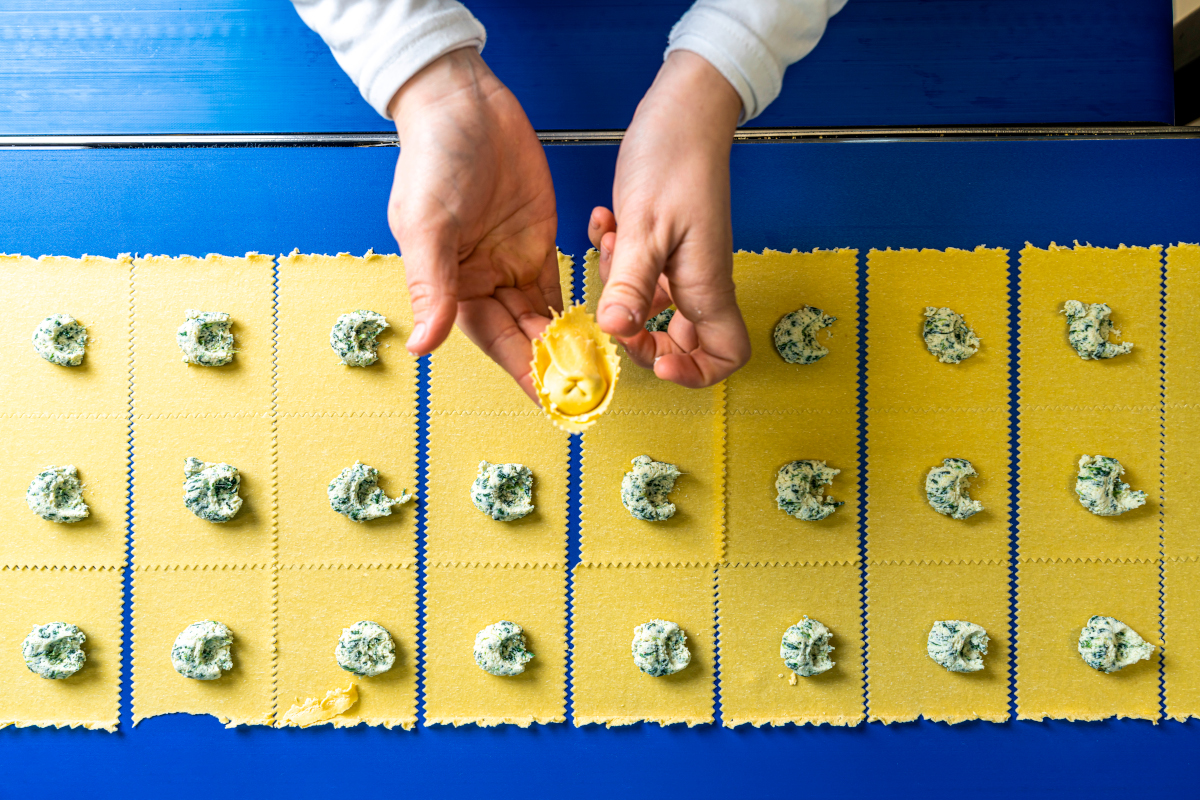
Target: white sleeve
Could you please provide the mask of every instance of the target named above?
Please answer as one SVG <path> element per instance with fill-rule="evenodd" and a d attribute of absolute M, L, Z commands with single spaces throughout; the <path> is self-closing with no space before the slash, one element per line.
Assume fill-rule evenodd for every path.
<path fill-rule="evenodd" d="M 665 56 L 676 50 L 686 50 L 704 57 L 730 82 L 742 99 L 743 113 L 739 124 L 758 116 L 780 93 L 785 68 L 808 54 L 817 44 L 824 32 L 827 20 L 843 8 L 847 0 L 697 0 L 671 30 Z"/>
<path fill-rule="evenodd" d="M 305 24 L 319 34 L 332 51 L 337 62 L 353 81 L 369 104 L 386 118 L 388 105 L 398 89 L 422 68 L 446 53 L 467 46 L 483 49 L 487 33 L 480 22 L 456 0 L 291 0 Z"/>

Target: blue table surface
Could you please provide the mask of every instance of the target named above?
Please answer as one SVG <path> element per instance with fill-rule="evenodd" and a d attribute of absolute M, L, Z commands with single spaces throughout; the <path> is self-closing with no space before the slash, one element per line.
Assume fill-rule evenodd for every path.
<path fill-rule="evenodd" d="M 770 729 L 638 725 L 619 729 L 554 725 L 528 729 L 422 728 L 414 731 L 224 729 L 212 718 L 172 715 L 130 726 L 127 648 L 120 733 L 34 729 L 0 731 L 0 798 L 76 785 L 90 796 L 157 797 L 170 791 L 290 794 L 305 796 L 338 787 L 359 794 L 377 781 L 384 795 L 483 796 L 502 789 L 530 796 L 610 797 L 621 791 L 689 797 L 879 797 L 957 793 L 972 797 L 1065 794 L 1085 784 L 1090 798 L 1148 791 L 1168 797 L 1194 793 L 1194 770 L 1188 765 L 1200 742 L 1200 725 L 1141 721 L 863 725 L 847 729 L 793 727 Z M 886 247 L 1004 246 L 1014 253 L 1026 243 L 1088 241 L 1099 246 L 1200 240 L 1200 140 L 1064 140 L 1034 141 L 738 144 L 733 153 L 734 238 L 738 248 Z M 237 149 L 10 151 L 0 153 L 0 251 L 61 254 L 290 252 L 396 251 L 384 217 L 395 149 L 288 148 Z M 609 145 L 563 145 L 547 148 L 560 203 L 560 244 L 567 253 L 583 254 L 589 208 L 607 200 L 617 148 Z M 577 557 L 577 494 L 572 500 L 571 555 Z"/>
<path fill-rule="evenodd" d="M 1172 2 L 1161 0 L 850 0 L 813 53 L 787 71 L 783 94 L 750 127 L 1173 122 Z M 0 8 L 0 134 L 100 134 L 387 131 L 390 125 L 363 101 L 319 37 L 306 28 L 286 0 L 7 0 Z M 484 56 L 521 101 L 539 130 L 624 129 L 659 65 L 669 29 L 689 4 L 688 0 L 466 0 L 490 33 Z"/>

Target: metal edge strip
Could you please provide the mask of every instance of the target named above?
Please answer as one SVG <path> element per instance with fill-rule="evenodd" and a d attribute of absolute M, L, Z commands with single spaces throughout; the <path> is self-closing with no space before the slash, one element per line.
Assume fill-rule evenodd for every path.
<path fill-rule="evenodd" d="M 1066 138 L 1122 139 L 1127 138 L 1200 138 L 1200 127 L 1131 124 L 1114 126 L 1047 125 L 1041 126 L 969 126 L 870 128 L 770 128 L 737 130 L 733 139 L 738 142 L 815 141 L 837 142 L 860 141 L 909 141 Z M 360 133 L 80 135 L 0 135 L 0 148 L 73 148 L 96 149 L 139 148 L 234 147 L 397 147 L 398 139 L 394 132 Z M 540 131 L 537 137 L 546 144 L 617 143 L 623 138 L 623 130 L 595 130 L 591 131 Z"/>

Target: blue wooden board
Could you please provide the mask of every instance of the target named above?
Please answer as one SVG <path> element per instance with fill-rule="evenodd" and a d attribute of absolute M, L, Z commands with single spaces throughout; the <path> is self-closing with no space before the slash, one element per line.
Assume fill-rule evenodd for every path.
<path fill-rule="evenodd" d="M 647 724 L 612 730 L 555 725 L 530 729 L 420 728 L 414 733 L 377 729 L 225 730 L 212 718 L 167 716 L 130 728 L 129 685 L 125 681 L 120 733 L 30 729 L 0 731 L 0 797 L 42 795 L 49 786 L 80 786 L 90 796 L 159 797 L 166 791 L 328 795 L 330 788 L 365 787 L 364 772 L 390 795 L 479 798 L 504 787 L 530 796 L 612 797 L 627 792 L 688 797 L 914 797 L 951 791 L 979 798 L 1071 794 L 1084 780 L 1089 798 L 1151 791 L 1160 796 L 1186 796 L 1195 792 L 1193 757 L 1200 742 L 1200 724 L 1146 722 L 862 725 L 851 729 L 658 728 Z M 1027 239 L 1039 245 L 1080 239 L 1102 246 L 1200 240 L 1200 140 L 1059 141 L 739 144 L 733 148 L 734 235 L 736 247 L 972 247 L 981 243 L 1017 251 Z M 67 254 L 266 252 L 395 250 L 384 217 L 395 152 L 392 148 L 0 151 L 0 251 Z M 589 208 L 607 201 L 616 147 L 571 145 L 548 148 L 560 204 L 560 241 L 565 251 L 582 254 Z M 576 505 L 572 511 L 571 558 L 577 557 Z"/>
<path fill-rule="evenodd" d="M 1173 122 L 1172 0 L 849 0 L 815 51 L 788 71 L 783 94 L 751 127 L 1154 122 Z M 390 125 L 367 106 L 319 37 L 306 28 L 287 0 L 7 0 L 0 8 L 0 134 L 103 134 L 386 131 Z M 659 66 L 669 28 L 689 5 L 688 0 L 469 0 L 467 4 L 489 29 L 486 59 L 517 95 L 539 130 L 623 129 Z"/>

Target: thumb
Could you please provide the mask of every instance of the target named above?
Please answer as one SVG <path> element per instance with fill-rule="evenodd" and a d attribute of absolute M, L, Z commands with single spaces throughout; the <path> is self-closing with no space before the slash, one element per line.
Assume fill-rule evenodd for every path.
<path fill-rule="evenodd" d="M 438 229 L 420 231 L 406 237 L 401 246 L 414 322 L 413 330 L 406 344 L 407 350 L 415 356 L 427 354 L 436 348 L 447 338 L 455 320 L 457 304 L 458 261 L 453 232 L 447 225 Z"/>
<path fill-rule="evenodd" d="M 630 232 L 630 226 L 618 227 L 612 254 L 611 265 L 598 307 L 597 318 L 602 331 L 621 337 L 631 337 L 642 330 L 655 296 L 657 282 L 666 261 L 642 234 Z"/>

